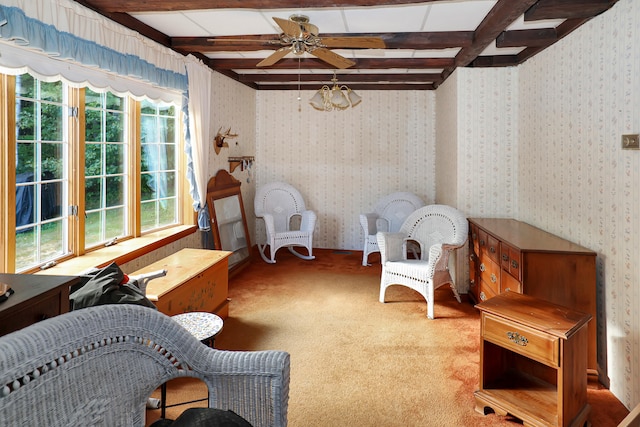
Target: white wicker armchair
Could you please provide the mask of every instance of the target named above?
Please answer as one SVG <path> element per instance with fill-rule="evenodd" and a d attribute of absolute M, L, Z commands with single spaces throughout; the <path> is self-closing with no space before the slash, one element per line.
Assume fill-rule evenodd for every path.
<path fill-rule="evenodd" d="M 426 204 L 419 196 L 409 192 L 395 192 L 382 197 L 376 203 L 373 212 L 360 214 L 360 220 L 364 233 L 364 245 L 362 263 L 363 266 L 368 266 L 368 256 L 372 253 L 380 251 L 376 235 L 379 232 L 398 232 L 401 226 L 409 214 Z"/>
<path fill-rule="evenodd" d="M 254 202 L 255 217 L 264 219 L 266 239 L 257 244 L 261 256 L 267 263 L 276 263 L 275 257 L 277 250 L 283 247 L 287 247 L 291 253 L 305 260 L 316 259 L 312 254 L 313 235 L 317 217 L 314 211 L 306 209 L 304 199 L 298 190 L 289 184 L 282 182 L 273 182 L 262 186 L 257 189 Z M 294 250 L 297 245 L 307 249 L 308 255 L 304 255 Z M 264 252 L 269 245 L 269 256 Z M 295 223 L 299 218 L 299 226 Z"/>
<path fill-rule="evenodd" d="M 444 205 L 428 205 L 415 211 L 405 220 L 398 233 L 378 233 L 377 237 L 380 248 L 382 267 L 379 301 L 384 303 L 386 290 L 390 285 L 403 285 L 415 290 L 423 296 L 427 303 L 427 315 L 429 319 L 434 319 L 434 290 L 443 285 L 450 284 L 456 299 L 461 302 L 460 297 L 449 272 L 449 256 L 450 252 L 465 245 L 468 235 L 468 223 L 466 217 L 459 211 L 452 207 Z M 418 244 L 420 248 L 420 259 L 407 259 L 407 245 L 410 241 Z"/>
<path fill-rule="evenodd" d="M 147 398 L 163 383 L 178 376 L 200 378 L 209 388 L 209 406 L 234 411 L 254 426 L 287 426 L 290 360 L 288 353 L 279 351 L 244 352 L 215 350 L 204 345 L 169 317 L 152 309 L 135 305 L 112 304 L 86 308 L 49 319 L 0 338 L 0 424 L 10 426 L 144 426 Z"/>

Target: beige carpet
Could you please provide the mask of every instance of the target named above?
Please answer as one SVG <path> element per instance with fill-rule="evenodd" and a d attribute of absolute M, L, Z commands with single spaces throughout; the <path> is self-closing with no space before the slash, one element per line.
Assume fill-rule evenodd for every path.
<path fill-rule="evenodd" d="M 258 260 L 230 280 L 230 315 L 216 341 L 216 348 L 239 350 L 280 349 L 291 353 L 291 386 L 289 408 L 289 425 L 293 427 L 330 426 L 371 427 L 389 426 L 516 426 L 516 422 L 491 414 L 484 416 L 475 412 L 473 395 L 478 383 L 479 314 L 463 296 L 463 304 L 457 303 L 450 289 L 443 287 L 436 292 L 435 320 L 426 319 L 426 304 L 416 292 L 397 286 L 388 289 L 386 304 L 378 303 L 380 264 L 367 268 L 360 265 L 361 252 L 319 250 L 315 261 L 301 261 L 282 249 L 274 266 Z M 589 399 L 593 407 L 592 424 L 600 427 L 615 426 L 629 412 L 606 390 L 589 390 Z M 172 400 L 189 400 L 206 392 L 202 389 L 194 390 L 192 382 L 183 381 L 169 386 L 169 395 Z M 174 416 L 185 408 L 180 406 L 167 412 Z M 158 411 L 149 411 L 152 420 Z"/>

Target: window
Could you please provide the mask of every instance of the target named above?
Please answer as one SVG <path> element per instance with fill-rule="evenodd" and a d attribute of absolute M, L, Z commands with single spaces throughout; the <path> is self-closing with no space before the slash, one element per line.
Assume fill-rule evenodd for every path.
<path fill-rule="evenodd" d="M 142 231 L 177 223 L 178 219 L 177 215 L 178 203 L 176 187 L 177 183 L 176 140 L 176 131 L 177 127 L 176 108 L 172 106 L 153 104 L 143 100 L 141 111 L 141 145 L 142 149 L 141 188 L 141 223 Z"/>
<path fill-rule="evenodd" d="M 100 93 L 89 88 L 73 88 L 61 81 L 45 82 L 26 74 L 13 77 L 0 74 L 0 86 L 10 95 L 0 99 L 0 112 L 7 112 L 9 126 L 0 127 L 3 138 L 15 143 L 1 147 L 0 157 L 9 174 L 0 174 L 3 194 L 11 199 L 15 193 L 15 211 L 0 211 L 4 232 L 0 237 L 0 245 L 9 255 L 0 266 L 0 271 L 27 272 L 46 264 L 102 247 L 115 239 L 135 238 L 142 234 L 180 224 L 184 205 L 180 203 L 180 142 L 179 107 L 171 104 L 141 101 L 109 92 Z"/>
<path fill-rule="evenodd" d="M 66 98 L 62 82 L 44 83 L 26 74 L 17 77 L 15 81 L 16 123 L 15 145 L 16 225 L 15 251 L 16 255 L 16 270 L 23 270 L 69 253 L 68 240 L 68 223 L 66 215 L 68 181 L 66 172 L 68 163 L 68 133 L 65 125 L 64 114 Z"/>
<path fill-rule="evenodd" d="M 125 166 L 129 163 L 126 126 L 127 122 L 126 99 L 110 93 L 101 94 L 85 88 L 85 153 L 84 157 L 85 169 L 85 249 L 128 235 L 127 200 L 128 177 Z"/>

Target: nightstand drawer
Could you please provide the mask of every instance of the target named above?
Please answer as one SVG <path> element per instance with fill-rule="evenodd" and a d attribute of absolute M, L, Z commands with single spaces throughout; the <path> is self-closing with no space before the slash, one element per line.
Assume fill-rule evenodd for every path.
<path fill-rule="evenodd" d="M 553 336 L 522 325 L 511 322 L 498 317 L 483 313 L 482 317 L 483 325 L 483 339 L 542 363 L 554 367 L 559 367 L 559 338 Z"/>

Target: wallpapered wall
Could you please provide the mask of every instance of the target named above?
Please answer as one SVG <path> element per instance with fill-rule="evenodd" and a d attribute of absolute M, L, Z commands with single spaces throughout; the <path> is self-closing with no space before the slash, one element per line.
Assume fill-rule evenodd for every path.
<path fill-rule="evenodd" d="M 628 408 L 640 403 L 640 265 L 640 150 L 621 150 L 621 134 L 640 133 L 640 26 L 640 3 L 636 0 L 620 0 L 613 8 L 520 67 L 520 129 L 518 133 L 520 154 L 519 177 L 519 212 L 521 219 L 576 242 L 597 252 L 598 294 L 600 327 L 606 336 L 606 348 L 599 349 L 599 358 L 605 358 L 613 392 Z"/>
<path fill-rule="evenodd" d="M 640 300 L 640 151 L 621 150 L 621 134 L 640 132 L 640 31 L 635 23 L 640 19 L 640 4 L 631 0 L 621 0 L 615 7 L 518 68 L 482 69 L 459 69 L 437 92 L 437 121 L 452 114 L 457 114 L 458 179 L 456 188 L 458 207 L 470 216 L 514 217 L 597 251 L 598 290 L 599 359 L 606 368 L 612 392 L 630 409 L 640 401 Z M 438 132 L 438 144 L 449 144 L 450 135 L 441 139 Z M 452 192 L 450 180 L 442 179 L 448 193 Z M 458 102 L 452 103 L 441 101 L 441 96 L 450 99 L 452 95 Z M 454 132 L 449 124 L 445 129 Z"/>
<path fill-rule="evenodd" d="M 296 91 L 258 91 L 257 99 L 256 181 L 258 185 L 278 180 L 288 182 L 298 188 L 305 198 L 307 207 L 316 211 L 318 218 L 313 247 L 336 249 L 363 249 L 364 237 L 358 214 L 371 211 L 377 198 L 395 191 L 408 191 L 416 193 L 428 203 L 433 203 L 435 198 L 435 93 L 431 91 L 362 91 L 363 102 L 355 108 L 342 111 L 324 112 L 314 110 L 308 103 L 314 92 L 304 91 L 300 103 Z M 262 224 L 258 222 L 258 234 L 263 232 Z"/>

